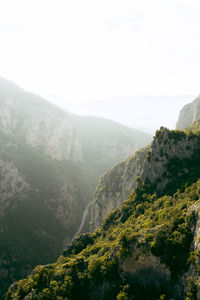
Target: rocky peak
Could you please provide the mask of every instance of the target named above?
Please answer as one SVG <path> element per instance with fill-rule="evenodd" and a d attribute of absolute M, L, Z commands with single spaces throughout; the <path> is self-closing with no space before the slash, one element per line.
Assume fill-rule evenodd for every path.
<path fill-rule="evenodd" d="M 192 132 L 180 131 L 171 131 L 166 128 L 162 127 L 157 131 L 154 139 L 151 145 L 151 147 L 144 164 L 143 171 L 141 175 L 141 183 L 145 182 L 151 185 L 152 193 L 154 189 L 154 191 L 162 194 L 169 187 L 172 182 L 177 182 L 180 180 L 195 168 L 195 164 L 197 163 L 200 149 L 200 141 L 199 137 Z"/>
<path fill-rule="evenodd" d="M 200 119 L 200 95 L 191 103 L 186 104 L 181 110 L 179 116 L 176 126 L 176 129 L 184 129 L 189 126 L 193 124 L 193 122 L 199 119 Z"/>
<path fill-rule="evenodd" d="M 151 189 L 150 192 L 162 195 L 166 190 L 170 191 L 180 187 L 180 183 L 183 182 L 183 178 L 189 174 L 196 174 L 196 168 L 198 165 L 200 146 L 200 137 L 194 133 L 193 130 L 183 131 L 176 130 L 172 131 L 162 126 L 156 133 L 153 141 L 151 145 L 137 152 L 131 156 L 125 161 L 117 165 L 100 178 L 100 180 L 96 190 L 94 202 L 91 208 L 91 217 L 90 221 L 91 225 L 91 229 L 97 228 L 108 213 L 118 206 L 120 206 L 133 189 L 137 187 L 137 180 L 139 185 L 140 186 L 149 185 Z M 199 124 L 195 124 L 195 132 L 197 125 Z M 193 180 L 192 175 L 189 180 Z"/>

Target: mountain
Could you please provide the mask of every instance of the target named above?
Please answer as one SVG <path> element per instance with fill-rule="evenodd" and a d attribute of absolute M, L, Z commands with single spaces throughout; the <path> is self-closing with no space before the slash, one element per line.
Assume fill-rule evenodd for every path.
<path fill-rule="evenodd" d="M 70 241 L 78 228 L 85 208 L 92 198 L 99 176 L 130 154 L 151 141 L 151 136 L 105 119 L 88 117 L 80 117 L 66 112 L 38 96 L 27 92 L 7 80 L 0 79 L 0 297 L 11 283 L 28 274 L 35 265 L 43 263 L 49 263 L 55 260 L 63 247 Z"/>
<path fill-rule="evenodd" d="M 193 124 L 193 122 L 199 119 L 200 119 L 200 96 L 199 96 L 192 102 L 187 104 L 181 109 L 178 120 L 176 126 L 177 129 L 183 129 Z"/>
<path fill-rule="evenodd" d="M 165 155 L 165 148 L 163 144 L 163 147 L 156 151 L 152 152 L 157 155 L 152 165 L 152 161 L 148 163 L 150 155 L 149 146 L 139 150 L 122 162 L 118 164 L 102 176 L 101 176 L 95 192 L 95 196 L 89 212 L 90 215 L 89 220 L 91 232 L 100 226 L 103 220 L 112 210 L 121 205 L 127 197 L 136 186 L 138 180 L 148 181 L 152 188 L 153 182 L 157 184 L 156 189 L 158 190 L 162 188 L 165 189 L 166 184 L 168 190 L 171 182 L 178 181 L 176 175 L 172 178 L 172 171 L 169 175 L 166 169 L 162 167 L 172 159 L 167 155 Z M 180 152 L 177 158 L 173 158 L 172 161 L 176 160 L 176 166 L 179 161 L 181 165 L 182 161 L 182 156 L 186 157 L 188 153 L 188 145 L 190 137 L 188 137 L 188 141 L 186 140 L 179 145 Z M 167 143 L 168 136 L 170 135 L 170 131 L 168 129 L 161 127 L 161 131 L 163 136 L 162 139 Z M 191 126 L 189 126 L 187 130 L 191 130 L 198 133 L 199 127 L 198 121 Z M 150 147 L 158 149 L 156 144 L 157 140 L 156 138 Z M 160 166 L 159 157 L 162 156 L 162 163 Z M 176 146 L 172 145 L 167 146 L 173 149 Z M 183 167 L 182 176 L 186 175 Z M 180 132 L 180 141 L 182 136 L 182 132 Z M 163 178 L 162 183 L 159 183 L 162 177 Z M 191 147 L 190 145 L 189 154 L 190 156 Z M 157 137 L 157 135 L 159 131 L 155 132 Z M 176 136 L 178 137 L 178 132 L 176 132 Z M 190 164 L 189 160 L 186 164 Z"/>
<path fill-rule="evenodd" d="M 82 150 L 82 155 L 84 159 L 84 163 L 88 165 L 97 172 L 99 176 L 112 167 L 118 162 L 123 160 L 129 155 L 148 144 L 153 140 L 151 135 L 138 130 L 133 129 L 117 123 L 113 121 L 95 117 L 78 117 L 74 115 L 71 115 L 71 120 L 78 138 L 81 140 Z"/>
<path fill-rule="evenodd" d="M 141 175 L 146 156 L 149 151 L 150 146 L 146 146 L 146 147 L 136 152 L 126 159 L 118 164 L 102 176 L 101 176 L 95 192 L 95 196 L 89 213 L 90 215 L 90 230 L 92 231 L 100 226 L 103 219 L 114 209 L 122 204 L 124 200 L 126 200 L 131 191 L 136 187 L 138 177 Z"/>
<path fill-rule="evenodd" d="M 85 234 L 78 237 L 62 254 L 54 264 L 37 266 L 27 277 L 12 285 L 7 292 L 5 299 L 86 299 L 90 300 L 134 299 L 138 300 L 147 299 L 200 299 L 199 259 L 200 247 L 199 239 L 200 221 L 200 179 L 200 122 L 196 122 L 194 126 L 184 131 L 171 131 L 162 127 L 156 134 L 150 148 L 145 156 L 141 174 L 137 180 L 137 184 L 122 205 L 111 212 L 104 220 L 100 228 L 92 234 Z M 117 178 L 117 184 L 121 180 Z"/>
<path fill-rule="evenodd" d="M 145 133 L 125 126 L 109 120 L 95 117 L 80 117 L 64 111 L 56 106 L 38 96 L 27 92 L 7 80 L 0 79 L 0 124 L 2 132 L 13 135 L 19 138 L 29 145 L 40 150 L 54 159 L 60 161 L 67 160 L 65 161 L 82 162 L 88 164 L 93 168 L 95 167 L 102 168 L 100 174 L 118 162 L 150 142 L 152 139 L 151 135 Z"/>

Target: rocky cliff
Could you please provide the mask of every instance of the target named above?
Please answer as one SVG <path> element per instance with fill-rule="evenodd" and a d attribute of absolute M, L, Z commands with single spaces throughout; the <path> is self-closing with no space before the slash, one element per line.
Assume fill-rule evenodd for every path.
<path fill-rule="evenodd" d="M 13 198 L 18 199 L 22 202 L 26 197 L 27 192 L 29 189 L 29 185 L 13 163 L 14 162 L 1 160 L 0 158 L 0 217 L 1 217 L 5 216 L 5 212 L 8 207 L 12 207 L 13 210 L 17 204 L 16 201 L 11 201 Z"/>
<path fill-rule="evenodd" d="M 84 298 L 93 300 L 120 299 L 173 299 L 177 300 L 192 299 L 198 299 L 200 294 L 199 261 L 199 226 L 200 148 L 200 131 L 195 123 L 195 131 L 191 128 L 187 131 L 172 131 L 162 128 L 157 132 L 148 154 L 146 155 L 141 175 L 136 187 L 122 205 L 110 213 L 103 221 L 101 227 L 92 234 L 86 234 L 79 237 L 64 251 L 55 264 L 44 266 L 38 266 L 27 278 L 13 284 L 9 289 L 5 299 L 49 299 L 64 298 L 80 300 Z M 117 187 L 120 180 L 116 179 Z"/>
<path fill-rule="evenodd" d="M 150 185 L 152 191 L 162 194 L 174 186 L 174 182 L 181 182 L 185 176 L 191 176 L 192 171 L 199 159 L 199 154 L 200 148 L 199 141 L 199 137 L 192 132 L 200 127 L 198 122 L 191 128 L 193 131 L 187 134 L 181 131 L 171 131 L 166 128 L 161 127 L 161 129 L 157 131 L 151 146 L 148 146 L 143 149 L 138 151 L 123 162 L 117 165 L 101 177 L 95 192 L 94 203 L 91 207 L 90 214 L 90 225 L 91 231 L 99 227 L 102 221 L 110 211 L 121 205 L 126 198 L 137 185 L 137 181 Z M 177 174 L 177 168 L 178 167 L 179 171 Z"/>
<path fill-rule="evenodd" d="M 68 160 L 72 157 L 72 152 L 76 151 L 76 144 L 72 125 L 69 119 L 69 116 L 61 110 L 40 98 L 40 97 L 34 95 L 26 92 L 9 82 L 1 79 L 0 82 L 0 123 L 1 129 L 4 133 L 12 135 L 21 139 L 26 143 L 45 152 L 53 158 L 59 160 Z M 77 160 L 81 160 L 80 152 L 77 148 Z"/>
<path fill-rule="evenodd" d="M 140 181 L 150 186 L 151 191 L 155 191 L 159 194 L 163 194 L 167 189 L 168 193 L 170 189 L 174 189 L 174 184 L 177 188 L 180 182 L 184 181 L 184 177 L 191 178 L 192 178 L 192 175 L 199 161 L 200 146 L 199 141 L 199 134 L 192 131 L 171 131 L 165 128 L 161 127 L 159 131 L 157 131 L 153 141 L 142 171 Z"/>
<path fill-rule="evenodd" d="M 76 229 L 81 217 L 88 198 L 92 197 L 91 185 L 81 181 L 81 177 L 85 177 L 84 166 L 79 166 L 78 171 L 76 164 L 62 164 L 36 149 L 23 143 L 16 138 L 0 133 L 0 242 L 0 295 L 6 288 L 10 282 L 19 278 L 31 270 L 32 266 L 42 262 L 49 262 L 56 258 L 63 246 L 63 242 L 67 237 L 69 241 Z M 91 175 L 87 173 L 88 179 Z M 73 178 L 77 178 L 75 182 Z"/>
<path fill-rule="evenodd" d="M 195 121 L 200 119 L 200 96 L 198 96 L 192 103 L 188 103 L 188 104 L 184 106 L 180 112 L 178 120 L 176 125 L 176 129 L 184 129 L 189 126 L 193 124 Z"/>
<path fill-rule="evenodd" d="M 146 155 L 150 148 L 149 146 L 139 150 L 124 161 L 118 164 L 113 168 L 102 176 L 100 179 L 95 192 L 94 202 L 90 210 L 90 230 L 92 231 L 100 226 L 103 219 L 114 209 L 122 204 L 124 200 L 126 200 L 131 191 L 135 188 L 137 183 L 137 179 L 142 173 Z"/>

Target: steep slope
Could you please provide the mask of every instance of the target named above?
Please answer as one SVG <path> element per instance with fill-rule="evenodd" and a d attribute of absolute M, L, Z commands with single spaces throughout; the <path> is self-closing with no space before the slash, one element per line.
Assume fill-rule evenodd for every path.
<path fill-rule="evenodd" d="M 0 136 L 0 241 L 0 291 L 2 292 L 10 283 L 26 274 L 38 263 L 48 263 L 55 260 L 63 245 L 64 240 L 70 240 L 80 221 L 87 199 L 92 197 L 92 193 L 91 187 L 94 182 L 86 182 L 85 177 L 92 178 L 92 174 L 89 174 L 87 169 L 83 165 L 68 162 L 62 163 L 54 160 L 50 157 L 12 137 L 1 133 Z"/>
<path fill-rule="evenodd" d="M 85 208 L 91 199 L 99 176 L 104 172 L 143 144 L 150 136 L 110 121 L 98 118 L 83 118 L 65 112 L 41 98 L 25 91 L 8 81 L 0 78 L 0 296 L 10 283 L 26 275 L 36 264 L 52 262 L 56 258 L 63 246 L 69 242 L 78 228 Z"/>
<path fill-rule="evenodd" d="M 170 131 L 167 129 L 162 127 L 156 134 L 154 140 L 151 145 L 151 151 L 147 154 L 147 158 L 144 164 L 143 170 L 140 181 L 146 186 L 145 188 L 149 187 L 149 191 L 152 192 L 156 191 L 158 194 L 173 192 L 180 187 L 186 178 L 188 183 L 191 183 L 196 177 L 197 172 L 198 174 L 200 149 L 199 140 L 199 124 L 197 121 L 198 128 L 193 131 L 193 127 L 190 127 L 190 130 L 182 131 Z M 194 127 L 196 127 L 195 122 Z"/>
<path fill-rule="evenodd" d="M 164 128 L 157 132 L 148 155 L 144 163 L 143 171 L 137 186 L 122 206 L 111 212 L 103 222 L 102 226 L 92 234 L 82 235 L 62 254 L 56 263 L 45 266 L 38 266 L 27 278 L 16 283 L 10 287 L 5 299 L 89 299 L 93 300 L 114 299 L 200 299 L 199 254 L 199 220 L 200 202 L 199 198 L 200 176 L 200 134 L 196 124 L 194 133 L 191 128 L 187 132 L 181 131 L 169 131 Z"/>
<path fill-rule="evenodd" d="M 27 92 L 10 82 L 0 78 L 0 125 L 1 129 L 4 133 L 13 135 L 20 138 L 26 143 L 42 151 L 55 159 L 60 161 L 67 160 L 85 163 L 92 167 L 100 168 L 104 173 L 107 169 L 145 145 L 151 141 L 151 136 L 145 133 L 126 127 L 115 122 L 104 119 L 92 117 L 80 117 L 66 112 L 62 110 L 38 96 Z"/>
<path fill-rule="evenodd" d="M 176 126 L 177 129 L 183 129 L 193 124 L 193 122 L 199 119 L 200 119 L 200 96 L 198 96 L 194 101 L 185 105 L 180 112 L 178 120 Z"/>
<path fill-rule="evenodd" d="M 152 136 L 143 132 L 129 128 L 125 126 L 112 121 L 100 118 L 94 117 L 79 117 L 71 115 L 70 118 L 73 124 L 75 131 L 77 135 L 81 141 L 83 157 L 86 164 L 91 166 L 93 169 L 101 171 L 99 175 L 101 175 L 106 171 L 112 167 L 117 163 L 136 151 L 150 143 L 152 140 Z"/>
<path fill-rule="evenodd" d="M 92 231 L 100 226 L 102 221 L 107 215 L 110 212 L 117 207 L 120 206 L 130 193 L 136 186 L 137 182 L 137 178 L 141 175 L 146 155 L 150 148 L 148 145 L 144 149 L 139 150 L 124 161 L 118 164 L 113 168 L 109 171 L 104 174 L 100 179 L 97 187 L 95 193 L 94 202 L 91 207 L 90 212 L 90 230 Z"/>
<path fill-rule="evenodd" d="M 182 181 L 185 176 L 190 177 L 192 176 L 192 172 L 188 175 L 188 166 L 195 168 L 199 158 L 199 149 L 197 146 L 199 143 L 199 139 L 194 135 L 187 135 L 183 132 L 175 132 L 161 127 L 160 131 L 156 132 L 155 138 L 151 146 L 152 151 L 147 145 L 144 149 L 138 151 L 123 162 L 120 163 L 101 177 L 95 192 L 94 204 L 91 206 L 90 217 L 90 227 L 91 231 L 99 227 L 102 221 L 106 216 L 110 212 L 115 208 L 121 205 L 136 185 L 138 180 L 150 184 L 152 190 L 157 190 L 157 192 L 169 191 L 170 187 L 174 185 L 174 182 Z M 187 129 L 197 133 L 199 130 L 199 123 L 197 122 Z M 177 176 L 177 165 L 179 165 L 179 172 Z M 192 156 L 192 162 L 190 159 Z"/>

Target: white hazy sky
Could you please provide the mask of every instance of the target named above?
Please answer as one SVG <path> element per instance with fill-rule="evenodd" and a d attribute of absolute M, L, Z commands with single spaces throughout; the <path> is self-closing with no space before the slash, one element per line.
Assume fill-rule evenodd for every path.
<path fill-rule="evenodd" d="M 38 93 L 58 96 L 74 102 L 82 102 L 94 99 L 102 99 L 113 97 L 140 95 L 199 94 L 200 90 L 199 81 L 200 59 L 200 0 L 192 0 L 92 0 L 0 0 L 0 76 L 12 80 L 30 90 Z"/>

